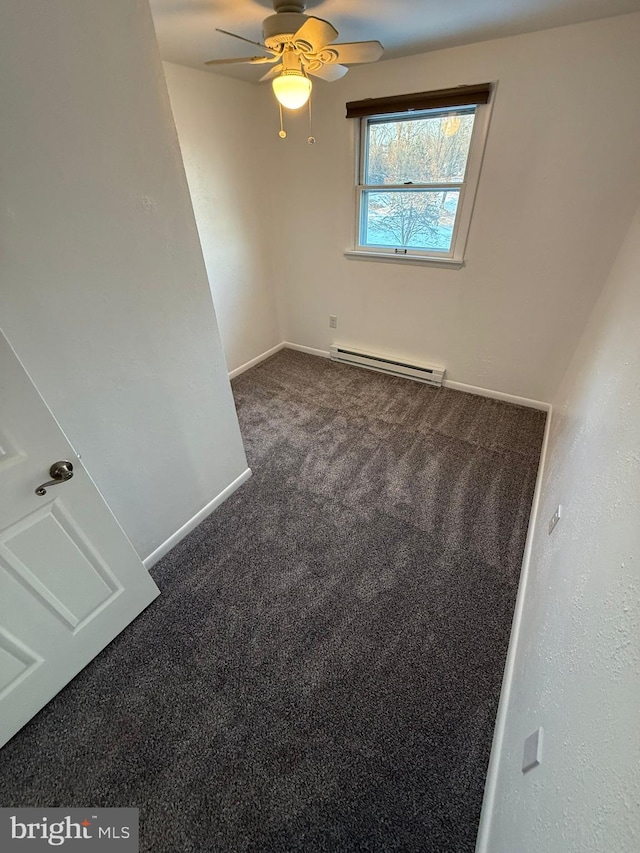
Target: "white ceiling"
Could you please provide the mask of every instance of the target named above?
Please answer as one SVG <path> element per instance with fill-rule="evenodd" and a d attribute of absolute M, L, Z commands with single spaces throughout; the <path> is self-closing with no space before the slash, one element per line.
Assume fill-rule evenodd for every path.
<path fill-rule="evenodd" d="M 340 33 L 339 42 L 379 39 L 385 47 L 385 58 L 404 56 L 440 48 L 640 11 L 640 0 L 308 0 L 306 13 L 329 20 Z M 208 59 L 261 54 L 260 49 L 214 31 L 218 27 L 261 42 L 261 21 L 273 11 L 271 0 L 150 0 L 161 54 L 164 60 L 205 70 L 203 63 Z M 264 72 L 264 67 L 236 66 L 217 67 L 210 72 L 256 81 Z"/>

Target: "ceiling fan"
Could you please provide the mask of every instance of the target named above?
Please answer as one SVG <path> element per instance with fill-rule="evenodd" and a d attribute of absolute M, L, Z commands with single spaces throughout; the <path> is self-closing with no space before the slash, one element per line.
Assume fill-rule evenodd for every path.
<path fill-rule="evenodd" d="M 260 47 L 271 55 L 209 60 L 205 65 L 218 65 L 234 63 L 261 64 L 275 64 L 260 80 L 271 80 L 275 95 L 281 105 L 289 109 L 299 109 L 309 100 L 312 84 L 308 74 L 330 82 L 341 78 L 347 73 L 349 64 L 374 62 L 382 56 L 383 48 L 379 41 L 368 41 L 334 44 L 339 34 L 330 23 L 322 19 L 304 14 L 305 3 L 288 0 L 273 0 L 275 14 L 268 16 L 263 22 L 263 44 L 221 29 L 217 31 Z"/>

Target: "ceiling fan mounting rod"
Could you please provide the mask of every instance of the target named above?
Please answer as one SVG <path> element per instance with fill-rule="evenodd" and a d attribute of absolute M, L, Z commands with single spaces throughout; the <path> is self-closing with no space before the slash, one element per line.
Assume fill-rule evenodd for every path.
<path fill-rule="evenodd" d="M 276 13 L 303 13 L 306 7 L 306 2 L 292 2 L 292 0 L 273 0 L 273 7 Z"/>

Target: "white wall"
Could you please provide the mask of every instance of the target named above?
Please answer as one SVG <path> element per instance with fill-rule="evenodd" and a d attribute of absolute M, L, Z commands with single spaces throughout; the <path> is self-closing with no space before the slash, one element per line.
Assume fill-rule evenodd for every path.
<path fill-rule="evenodd" d="M 512 640 L 513 681 L 507 682 L 502 701 L 507 715 L 503 740 L 496 738 L 483 815 L 484 831 L 478 849 L 482 853 L 604 853 L 635 853 L 640 847 L 640 530 L 638 519 L 640 500 L 640 348 L 640 213 L 639 209 L 556 398 L 546 466 L 520 625 Z M 539 726 L 544 728 L 543 764 L 523 776 L 520 768 L 524 738 Z M 550 537 L 547 523 L 559 503 L 563 509 L 562 519 Z"/>
<path fill-rule="evenodd" d="M 272 221 L 272 237 L 278 262 L 283 329 L 286 339 L 326 351 L 334 340 L 444 364 L 450 379 L 549 402 L 563 374 L 640 194 L 640 104 L 636 93 L 640 70 L 640 15 L 636 14 L 352 68 L 343 80 L 332 84 L 315 83 L 314 110 L 315 146 L 307 145 L 308 116 L 288 120 L 289 139 L 278 140 L 275 105 L 267 150 L 284 199 L 279 216 Z M 345 101 L 495 80 L 499 81 L 464 269 L 454 270 L 345 259 L 342 252 L 350 246 L 354 221 L 354 122 L 344 119 Z M 329 330 L 328 314 L 338 314 L 338 334 Z M 272 101 L 272 94 L 264 88 L 262 99 Z"/>
<path fill-rule="evenodd" d="M 234 370 L 282 341 L 276 310 L 271 262 L 266 239 L 268 217 L 276 214 L 275 197 L 266 187 L 272 187 L 271 172 L 263 153 L 264 128 L 256 118 L 259 102 L 259 90 L 255 85 L 165 62 L 165 73 L 218 321 L 229 370 Z"/>
<path fill-rule="evenodd" d="M 247 469 L 194 219 L 149 11 L 145 2 L 89 0 L 4 0 L 0 15 L 0 99 L 3 105 L 0 153 L 3 171 L 0 204 L 2 247 L 1 325 L 141 556 L 145 557 Z"/>

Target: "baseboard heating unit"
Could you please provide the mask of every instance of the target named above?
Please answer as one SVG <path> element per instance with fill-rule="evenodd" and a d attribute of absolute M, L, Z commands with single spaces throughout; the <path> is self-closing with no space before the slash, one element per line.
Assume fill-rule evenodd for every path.
<path fill-rule="evenodd" d="M 445 368 L 418 364 L 370 353 L 366 353 L 349 347 L 337 346 L 330 346 L 330 359 L 336 361 L 422 382 L 435 386 L 441 386 L 444 378 Z"/>

